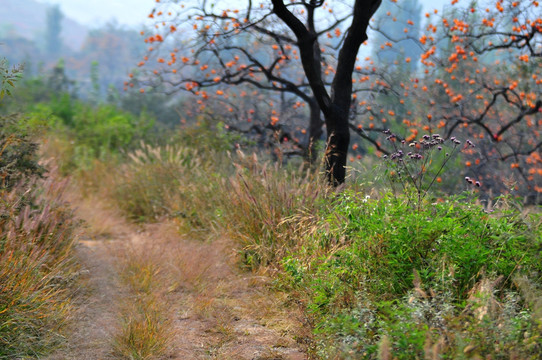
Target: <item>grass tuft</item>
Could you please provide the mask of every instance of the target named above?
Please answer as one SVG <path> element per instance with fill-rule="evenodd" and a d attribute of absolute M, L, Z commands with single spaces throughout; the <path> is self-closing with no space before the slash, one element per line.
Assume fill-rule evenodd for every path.
<path fill-rule="evenodd" d="M 162 302 L 158 300 L 152 295 L 139 295 L 132 299 L 126 309 L 124 309 L 121 318 L 121 328 L 114 338 L 113 343 L 113 350 L 115 355 L 122 359 L 141 360 L 159 359 L 164 357 L 169 350 L 172 335 L 170 330 L 171 326 L 170 322 L 166 316 L 167 312 Z"/>
<path fill-rule="evenodd" d="M 152 250 L 134 249 L 121 259 L 120 272 L 120 277 L 122 281 L 128 288 L 130 295 L 122 299 L 120 318 L 121 325 L 113 339 L 112 345 L 114 354 L 119 358 L 135 360 L 157 359 L 166 357 L 169 351 L 174 334 L 170 317 L 170 310 L 165 296 L 167 285 L 164 277 Z"/>

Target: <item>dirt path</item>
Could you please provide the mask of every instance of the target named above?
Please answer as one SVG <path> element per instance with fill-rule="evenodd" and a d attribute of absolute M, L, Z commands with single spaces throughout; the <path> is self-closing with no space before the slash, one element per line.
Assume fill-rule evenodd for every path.
<path fill-rule="evenodd" d="M 114 265 L 114 259 L 109 250 L 110 245 L 103 240 L 97 241 L 87 239 L 80 241 L 77 250 L 77 255 L 82 265 L 82 285 L 75 304 L 75 310 L 71 316 L 69 329 L 68 345 L 46 358 L 50 360 L 63 359 L 112 359 L 109 342 L 111 334 L 114 333 L 117 320 L 117 302 L 123 291 L 117 279 L 117 271 Z"/>
<path fill-rule="evenodd" d="M 124 309 L 140 299 L 141 294 L 152 297 L 153 301 L 160 304 L 152 309 L 160 309 L 167 325 L 167 351 L 155 357 L 150 356 L 145 358 L 190 359 L 304 359 L 308 358 L 293 338 L 302 337 L 301 315 L 283 307 L 284 297 L 269 286 L 269 278 L 240 271 L 236 265 L 232 243 L 226 239 L 209 242 L 185 239 L 176 232 L 172 224 L 154 224 L 141 229 L 125 224 L 114 214 L 110 213 L 102 219 L 88 219 L 90 226 L 77 248 L 77 253 L 85 273 L 81 296 L 73 316 L 72 327 L 66 346 L 46 359 L 115 359 L 124 357 L 113 349 L 113 342 L 123 328 L 128 313 Z M 126 273 L 133 274 L 138 279 L 153 279 L 136 294 L 130 287 L 130 278 L 126 279 Z M 95 235 L 95 226 L 104 226 L 104 221 L 112 222 L 106 230 L 100 229 Z M 150 272 L 147 278 L 136 272 Z M 85 220 L 85 211 L 80 211 L 80 216 Z"/>
<path fill-rule="evenodd" d="M 111 351 L 111 335 L 115 333 L 118 320 L 118 308 L 119 300 L 126 295 L 126 290 L 119 281 L 118 274 L 118 250 L 129 236 L 130 229 L 115 211 L 109 210 L 98 201 L 84 200 L 72 195 L 73 191 L 69 191 L 67 196 L 75 210 L 76 216 L 83 222 L 76 246 L 75 253 L 78 261 L 81 265 L 81 275 L 73 310 L 70 315 L 67 340 L 62 348 L 48 356 L 45 360 L 66 360 L 70 359 L 93 360 L 115 359 Z"/>

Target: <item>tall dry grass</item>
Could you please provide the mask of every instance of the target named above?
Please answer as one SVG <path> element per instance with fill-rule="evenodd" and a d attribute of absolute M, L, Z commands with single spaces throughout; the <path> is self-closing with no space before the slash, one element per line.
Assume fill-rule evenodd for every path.
<path fill-rule="evenodd" d="M 170 146 L 158 147 L 142 144 L 138 150 L 128 154 L 127 162 L 114 171 L 116 175 L 112 179 L 112 197 L 127 216 L 134 220 L 152 220 L 168 218 L 177 223 L 181 232 L 208 238 L 214 234 L 227 235 L 238 243 L 243 263 L 252 269 L 273 263 L 296 245 L 298 228 L 295 222 L 289 220 L 302 214 L 311 214 L 326 203 L 323 199 L 331 192 L 320 175 L 302 164 L 296 168 L 284 168 L 277 163 L 262 160 L 255 154 L 247 155 L 240 151 L 233 153 L 221 153 L 211 150 L 202 151 L 181 146 Z"/>
<path fill-rule="evenodd" d="M 67 181 L 57 182 L 52 178 L 44 182 L 36 180 L 7 192 L 1 192 L 0 211 L 0 358 L 17 358 L 45 353 L 62 342 L 62 329 L 70 310 L 70 302 L 74 280 L 77 275 L 75 263 L 72 258 L 75 225 L 69 209 L 62 200 L 62 194 Z"/>
<path fill-rule="evenodd" d="M 180 231 L 193 237 L 205 238 L 226 234 L 238 242 L 244 263 L 252 268 L 272 263 L 297 243 L 293 232 L 299 232 L 296 222 L 287 220 L 302 214 L 313 214 L 323 203 L 322 198 L 328 195 L 329 190 L 318 173 L 301 165 L 297 168 L 286 168 L 273 161 L 266 161 L 255 155 L 246 155 L 239 151 L 232 153 L 231 135 L 204 128 L 189 129 L 177 136 L 179 140 L 166 145 L 151 145 L 141 142 L 136 149 L 123 154 L 121 162 L 116 161 L 104 162 L 96 159 L 90 169 L 84 168 L 78 169 L 75 176 L 83 191 L 89 195 L 93 193 L 110 200 L 128 218 L 137 222 L 151 222 L 167 219 L 176 223 Z M 49 142 L 50 153 L 60 158 L 69 146 L 62 140 L 52 138 Z"/>
<path fill-rule="evenodd" d="M 215 152 L 203 153 L 198 150 L 178 145 L 169 145 L 161 147 L 142 144 L 138 149 L 128 154 L 127 160 L 124 164 L 113 170 L 115 174 L 111 188 L 111 194 L 116 203 L 126 216 L 133 220 L 140 221 L 144 220 L 151 221 L 166 217 L 175 220 L 184 231 L 207 229 L 212 227 L 212 214 L 214 210 L 212 193 L 216 192 L 216 184 L 211 180 L 217 173 L 220 161 L 223 156 Z"/>
<path fill-rule="evenodd" d="M 222 211 L 220 224 L 224 230 L 240 244 L 243 263 L 252 268 L 269 265 L 280 259 L 289 251 L 298 245 L 299 233 L 300 229 L 292 219 L 303 214 L 315 214 L 319 207 L 325 206 L 325 199 L 331 191 L 319 174 L 301 164 L 297 169 L 284 169 L 276 163 L 271 163 L 259 160 L 256 154 L 248 156 L 239 151 L 235 160 L 235 173 L 221 183 L 221 189 L 219 203 Z"/>
<path fill-rule="evenodd" d="M 138 150 L 128 154 L 126 163 L 113 170 L 114 176 L 108 175 L 111 197 L 128 218 L 138 221 L 152 221 L 167 218 L 175 222 L 182 233 L 209 238 L 216 234 L 227 235 L 238 243 L 243 263 L 251 268 L 267 265 L 282 257 L 297 241 L 298 225 L 290 219 L 301 214 L 314 213 L 325 204 L 324 198 L 331 192 L 319 174 L 301 164 L 296 168 L 284 168 L 278 164 L 262 160 L 255 154 L 247 155 L 240 151 L 233 153 L 221 153 L 211 150 L 202 151 L 177 145 L 158 147 L 142 144 Z"/>
<path fill-rule="evenodd" d="M 120 301 L 119 325 L 112 339 L 113 352 L 117 358 L 138 360 L 167 358 L 171 353 L 173 339 L 175 335 L 173 320 L 174 316 L 171 309 L 172 304 L 166 297 L 172 285 L 164 264 L 169 262 L 169 254 L 164 259 L 165 244 L 161 238 L 151 242 L 145 237 L 134 236 L 118 250 L 118 264 L 120 280 L 127 290 L 127 294 Z"/>

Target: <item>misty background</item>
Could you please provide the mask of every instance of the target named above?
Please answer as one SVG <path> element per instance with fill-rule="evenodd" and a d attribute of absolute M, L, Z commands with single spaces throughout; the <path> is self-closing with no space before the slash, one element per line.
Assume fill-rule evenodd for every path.
<path fill-rule="evenodd" d="M 6 58 L 10 65 L 23 64 L 25 78 L 41 78 L 56 84 L 60 91 L 66 91 L 79 98 L 96 102 L 106 100 L 110 102 L 119 103 L 127 89 L 128 74 L 137 70 L 137 64 L 145 55 L 147 48 L 140 33 L 153 25 L 148 17 L 155 4 L 155 0 L 0 0 L 0 46 L 0 58 Z M 450 2 L 446 0 L 429 1 L 423 0 L 418 2 L 421 6 L 417 19 L 422 18 L 421 13 L 442 7 Z M 159 120 L 165 122 L 175 122 L 179 118 L 172 110 L 170 114 Z M 374 43 L 384 40 L 375 35 L 370 37 Z M 159 107 L 155 99 L 148 99 L 155 107 Z M 140 108 L 140 104 L 132 102 L 130 106 Z M 388 11 L 383 7 L 380 12 Z"/>

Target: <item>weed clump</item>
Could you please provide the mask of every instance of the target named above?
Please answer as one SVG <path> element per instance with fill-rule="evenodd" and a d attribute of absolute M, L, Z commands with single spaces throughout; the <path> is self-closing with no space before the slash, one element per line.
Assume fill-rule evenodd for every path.
<path fill-rule="evenodd" d="M 327 192 L 327 188 L 314 173 L 301 167 L 297 169 L 284 169 L 277 165 L 273 166 L 258 160 L 256 155 L 248 156 L 238 151 L 236 162 L 236 172 L 222 186 L 220 203 L 222 210 L 221 226 L 240 244 L 243 265 L 253 269 L 257 269 L 262 266 L 275 265 L 296 245 L 296 234 L 299 230 L 295 223 L 287 220 L 297 215 L 301 212 L 313 213 L 320 205 L 319 200 Z"/>

